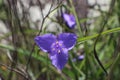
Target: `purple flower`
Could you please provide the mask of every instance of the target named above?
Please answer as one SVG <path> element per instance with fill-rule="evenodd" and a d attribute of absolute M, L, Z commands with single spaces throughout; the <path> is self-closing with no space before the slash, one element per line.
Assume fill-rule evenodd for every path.
<path fill-rule="evenodd" d="M 73 62 L 80 61 L 82 61 L 83 60 L 85 56 L 84 55 L 80 55 L 76 58 L 72 59 Z"/>
<path fill-rule="evenodd" d="M 68 60 L 68 51 L 72 49 L 74 46 L 76 42 L 77 36 L 75 34 L 71 33 L 62 33 L 56 36 L 52 34 L 47 34 L 40 36 L 36 36 L 35 39 L 36 44 L 39 46 L 42 51 L 50 53 L 49 54 L 49 56 L 51 60 L 53 65 L 58 69 L 60 70 L 63 69 L 63 68 L 67 62 Z"/>
<path fill-rule="evenodd" d="M 68 14 L 64 13 L 63 15 L 63 19 L 64 19 L 68 27 L 72 29 L 76 26 L 76 21 L 74 15 L 70 14 Z"/>
<path fill-rule="evenodd" d="M 78 60 L 82 60 L 86 57 L 84 55 L 80 55 L 79 57 L 78 55 Z"/>

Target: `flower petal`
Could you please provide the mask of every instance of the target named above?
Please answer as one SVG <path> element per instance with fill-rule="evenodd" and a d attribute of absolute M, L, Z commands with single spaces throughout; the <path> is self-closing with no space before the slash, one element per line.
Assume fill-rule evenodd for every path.
<path fill-rule="evenodd" d="M 49 52 L 51 48 L 51 46 L 56 40 L 56 36 L 55 36 L 52 34 L 47 34 L 40 36 L 36 36 L 35 39 L 36 44 L 40 47 L 41 50 L 45 52 Z"/>
<path fill-rule="evenodd" d="M 58 35 L 58 39 L 59 41 L 63 41 L 63 43 L 66 49 L 67 48 L 69 50 L 71 50 L 74 46 L 76 42 L 77 36 L 75 34 L 71 33 L 62 33 Z"/>
<path fill-rule="evenodd" d="M 65 49 L 63 50 L 59 53 L 57 53 L 54 55 L 50 55 L 50 60 L 51 58 L 52 63 L 56 68 L 60 70 L 63 69 L 68 60 L 68 51 L 69 50 Z"/>
<path fill-rule="evenodd" d="M 85 56 L 84 55 L 80 55 L 77 57 L 72 59 L 73 62 L 80 61 L 82 61 L 83 60 Z"/>
<path fill-rule="evenodd" d="M 78 55 L 78 60 L 80 61 L 84 59 L 86 57 L 84 55 L 80 55 L 79 57 Z"/>
<path fill-rule="evenodd" d="M 74 28 L 76 24 L 75 17 L 73 15 L 64 13 L 63 16 L 63 17 L 69 28 Z"/>

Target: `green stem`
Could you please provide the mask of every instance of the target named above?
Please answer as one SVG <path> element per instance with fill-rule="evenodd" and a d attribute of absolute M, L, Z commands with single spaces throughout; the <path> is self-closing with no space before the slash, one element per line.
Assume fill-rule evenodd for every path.
<path fill-rule="evenodd" d="M 108 76 L 106 80 L 111 80 L 111 77 L 113 72 L 115 68 L 118 64 L 120 60 L 120 52 L 117 57 L 116 56 L 115 60 L 112 65 Z"/>
<path fill-rule="evenodd" d="M 75 17 L 77 25 L 79 32 L 79 36 L 82 37 L 83 35 L 81 27 L 79 21 L 75 8 L 73 4 L 73 1 L 71 0 L 69 0 L 71 5 L 72 9 L 71 9 Z"/>
<path fill-rule="evenodd" d="M 75 66 L 75 65 L 72 61 L 71 56 L 70 54 L 69 58 L 70 56 L 69 60 L 70 58 L 70 63 L 74 70 L 72 70 L 76 73 L 77 71 L 78 73 L 79 74 L 83 77 L 85 78 L 85 74 L 81 71 L 82 70 Z"/>
<path fill-rule="evenodd" d="M 78 38 L 77 42 L 84 42 L 84 41 L 92 39 L 97 37 L 99 34 L 94 34 L 94 35 L 81 38 Z M 110 34 L 110 33 L 119 32 L 120 30 L 120 28 L 113 28 L 115 29 L 107 30 L 101 33 L 101 35 Z"/>

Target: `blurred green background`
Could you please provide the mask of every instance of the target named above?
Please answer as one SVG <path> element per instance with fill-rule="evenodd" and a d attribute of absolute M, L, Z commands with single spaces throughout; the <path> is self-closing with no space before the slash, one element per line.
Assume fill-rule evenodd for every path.
<path fill-rule="evenodd" d="M 120 0 L 55 0 L 57 1 L 51 0 L 0 0 L 0 79 L 3 80 L 120 80 L 120 52 Z M 69 59 L 63 70 L 59 71 L 52 65 L 47 53 L 42 52 L 34 42 L 34 38 L 38 35 L 42 35 L 46 33 L 50 33 L 57 34 L 63 32 L 72 32 L 76 33 L 78 37 L 77 42 L 75 46 L 69 53 Z M 69 29 L 66 25 L 61 16 L 61 13 L 67 13 L 65 12 L 75 15 L 77 24 L 74 30 Z M 77 57 L 83 55 L 86 57 L 82 60 L 77 60 Z M 77 61 L 73 61 L 74 58 Z M 97 61 L 100 60 L 100 63 Z M 102 65 L 104 68 L 103 70 Z"/>

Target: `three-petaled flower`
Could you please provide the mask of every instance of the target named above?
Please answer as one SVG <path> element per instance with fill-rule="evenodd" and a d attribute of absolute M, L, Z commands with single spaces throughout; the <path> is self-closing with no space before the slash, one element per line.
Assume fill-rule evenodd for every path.
<path fill-rule="evenodd" d="M 50 53 L 49 54 L 49 56 L 51 60 L 53 65 L 58 69 L 60 70 L 63 69 L 63 68 L 67 62 L 68 60 L 68 51 L 72 49 L 74 46 L 76 42 L 77 36 L 75 34 L 71 33 L 62 33 L 56 36 L 50 33 L 48 34 L 47 34 L 40 36 L 36 36 L 35 39 L 36 44 L 37 44 L 42 51 Z"/>
<path fill-rule="evenodd" d="M 64 20 L 69 28 L 73 29 L 76 25 L 76 21 L 74 15 L 65 13 L 63 14 L 62 15 Z"/>

